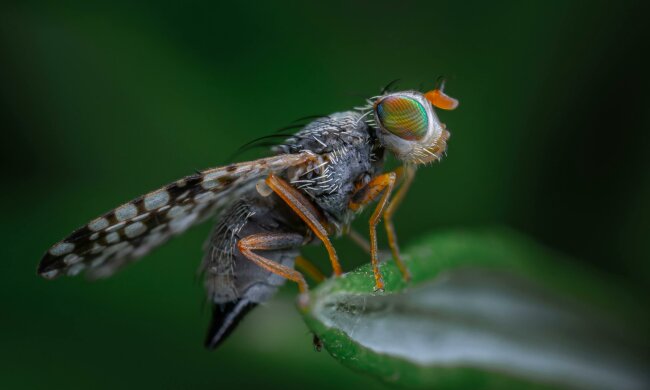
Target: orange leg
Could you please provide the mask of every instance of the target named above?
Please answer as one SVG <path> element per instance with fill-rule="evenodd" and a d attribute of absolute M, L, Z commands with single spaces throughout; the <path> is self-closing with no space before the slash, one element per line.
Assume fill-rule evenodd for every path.
<path fill-rule="evenodd" d="M 318 211 L 305 196 L 280 177 L 271 173 L 266 180 L 266 184 L 292 208 L 296 213 L 309 227 L 323 243 L 327 249 L 330 261 L 335 275 L 340 277 L 342 270 L 336 252 L 328 237 L 328 233 L 325 223 L 320 216 Z"/>
<path fill-rule="evenodd" d="M 357 231 L 351 228 L 348 232 L 348 237 L 363 250 L 368 253 L 370 253 L 370 243 Z"/>
<path fill-rule="evenodd" d="M 300 269 L 312 279 L 319 283 L 326 279 L 325 275 L 312 263 L 303 256 L 300 255 L 295 258 L 295 267 Z"/>
<path fill-rule="evenodd" d="M 357 210 L 362 206 L 369 203 L 375 199 L 379 194 L 383 192 L 378 204 L 369 221 L 369 230 L 371 251 L 371 262 L 375 279 L 375 286 L 376 290 L 382 290 L 385 286 L 379 270 L 379 264 L 377 256 L 377 246 L 376 227 L 387 203 L 396 181 L 397 173 L 391 172 L 375 177 L 365 186 L 355 193 L 350 204 L 350 209 Z"/>
<path fill-rule="evenodd" d="M 351 228 L 347 231 L 347 237 L 361 249 L 369 255 L 371 251 L 370 241 L 364 237 L 361 233 Z M 378 250 L 378 255 L 379 261 L 387 260 L 391 258 L 392 254 L 388 251 Z"/>
<path fill-rule="evenodd" d="M 403 200 L 415 176 L 415 167 L 407 166 L 397 171 L 398 175 L 403 176 L 404 180 L 385 210 L 383 215 L 384 217 L 384 225 L 386 230 L 389 247 L 392 253 L 394 259 L 403 276 L 406 281 L 410 280 L 411 276 L 409 271 L 402 259 L 400 253 L 396 235 L 392 219 L 393 215 Z"/>
<path fill-rule="evenodd" d="M 254 252 L 256 250 L 273 250 L 291 248 L 301 245 L 304 239 L 301 235 L 289 233 L 260 233 L 247 236 L 237 242 L 237 246 L 240 252 L 246 257 L 261 267 L 273 273 L 281 276 L 297 283 L 301 294 L 300 299 L 301 306 L 305 307 L 307 303 L 307 298 L 308 286 L 303 275 L 299 272 L 293 269 L 266 258 Z"/>

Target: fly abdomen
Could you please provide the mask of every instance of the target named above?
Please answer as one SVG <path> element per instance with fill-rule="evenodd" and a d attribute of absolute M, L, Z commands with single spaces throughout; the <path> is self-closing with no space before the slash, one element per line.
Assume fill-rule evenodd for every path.
<path fill-rule="evenodd" d="M 281 200 L 274 196 L 264 198 L 255 194 L 234 203 L 223 212 L 211 236 L 206 244 L 206 251 L 202 268 L 206 275 L 206 287 L 208 291 L 208 297 L 213 305 L 212 316 L 205 342 L 207 348 L 216 348 L 230 334 L 248 312 L 258 304 L 269 300 L 284 282 L 284 278 L 261 267 L 245 257 L 237 247 L 238 241 L 253 234 L 268 233 L 292 233 L 298 238 L 306 236 L 306 227 L 287 207 Z M 259 251 L 259 255 L 292 269 L 302 243 L 298 241 L 294 247 L 282 249 Z"/>

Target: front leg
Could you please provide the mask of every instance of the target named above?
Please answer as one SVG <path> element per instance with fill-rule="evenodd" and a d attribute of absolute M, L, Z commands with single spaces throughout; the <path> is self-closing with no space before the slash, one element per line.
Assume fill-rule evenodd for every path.
<path fill-rule="evenodd" d="M 353 196 L 349 206 L 353 210 L 357 210 L 372 201 L 383 192 L 378 204 L 369 221 L 370 248 L 371 258 L 371 262 L 375 279 L 375 286 L 376 290 L 383 290 L 384 284 L 382 277 L 379 270 L 379 264 L 377 256 L 377 247 L 376 226 L 380 219 L 395 184 L 397 176 L 393 171 L 376 177 L 370 181 L 367 185 L 358 190 Z"/>
<path fill-rule="evenodd" d="M 414 166 L 402 166 L 396 172 L 397 174 L 404 177 L 403 182 L 386 208 L 384 212 L 384 225 L 386 230 L 389 247 L 392 253 L 394 259 L 403 276 L 406 281 L 410 280 L 411 276 L 408 269 L 402 260 L 401 257 L 392 218 L 396 210 L 403 200 L 414 179 L 416 170 Z"/>

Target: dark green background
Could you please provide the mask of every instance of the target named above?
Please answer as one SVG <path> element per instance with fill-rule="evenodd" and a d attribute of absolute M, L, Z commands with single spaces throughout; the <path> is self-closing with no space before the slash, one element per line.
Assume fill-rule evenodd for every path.
<path fill-rule="evenodd" d="M 201 283 L 194 275 L 209 226 L 197 228 L 109 280 L 89 284 L 82 277 L 46 282 L 34 274 L 39 258 L 49 246 L 91 218 L 124 201 L 198 169 L 221 165 L 238 146 L 308 115 L 325 114 L 359 105 L 392 79 L 400 78 L 402 88 L 432 87 L 438 75 L 447 77 L 447 93 L 460 99 L 460 109 L 439 114 L 452 132 L 447 160 L 422 170 L 395 222 L 404 246 L 425 231 L 506 224 L 630 284 L 645 285 L 650 278 L 647 249 L 650 190 L 648 104 L 647 19 L 639 2 L 364 2 L 229 3 L 153 2 L 149 5 L 27 2 L 0 5 L 0 103 L 2 183 L 0 354 L 0 388 L 230 387 L 256 384 L 271 388 L 381 388 L 379 383 L 348 371 L 324 353 L 313 353 L 311 337 L 292 306 L 294 287 L 289 285 L 277 299 L 254 312 L 220 350 L 207 353 L 201 344 L 208 318 Z M 346 268 L 365 262 L 367 257 L 343 239 L 336 242 Z M 322 256 L 322 248 L 309 248 L 311 256 Z M 260 156 L 251 152 L 240 158 Z"/>

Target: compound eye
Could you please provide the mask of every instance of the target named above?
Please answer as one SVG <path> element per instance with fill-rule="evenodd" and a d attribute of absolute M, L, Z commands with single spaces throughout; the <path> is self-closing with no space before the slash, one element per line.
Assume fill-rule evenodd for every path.
<path fill-rule="evenodd" d="M 428 116 L 427 112 L 421 103 L 412 98 L 404 96 L 388 96 L 379 101 L 376 105 L 375 110 L 376 117 L 383 128 L 401 138 L 407 140 L 416 140 L 420 139 L 426 135 L 428 127 Z"/>

